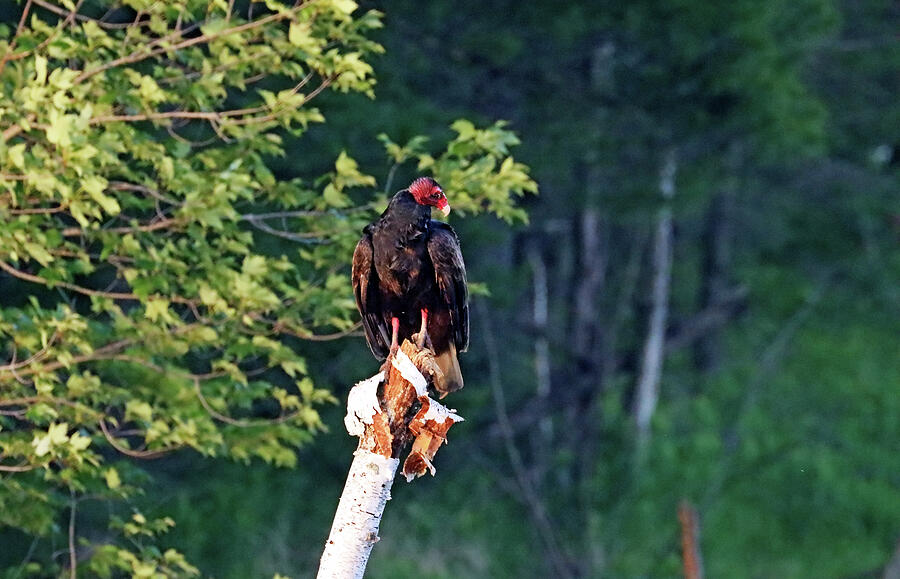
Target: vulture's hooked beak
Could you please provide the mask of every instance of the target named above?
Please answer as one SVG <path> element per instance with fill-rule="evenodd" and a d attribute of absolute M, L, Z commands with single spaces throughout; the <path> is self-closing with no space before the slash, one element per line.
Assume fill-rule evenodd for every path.
<path fill-rule="evenodd" d="M 445 217 L 449 216 L 451 209 L 449 203 L 444 202 L 446 203 L 445 204 L 439 208 Z"/>

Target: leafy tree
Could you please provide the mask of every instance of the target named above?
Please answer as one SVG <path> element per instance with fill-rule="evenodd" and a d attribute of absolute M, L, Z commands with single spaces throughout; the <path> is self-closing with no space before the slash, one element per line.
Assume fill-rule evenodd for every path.
<path fill-rule="evenodd" d="M 318 409 L 336 398 L 314 383 L 298 344 L 341 337 L 353 331 L 353 304 L 345 265 L 361 228 L 386 201 L 386 195 L 345 151 L 317 173 L 282 180 L 271 170 L 290 143 L 294 155 L 305 154 L 296 141 L 325 116 L 312 102 L 323 91 L 373 96 L 375 81 L 369 60 L 383 48 L 368 37 L 382 24 L 378 11 L 359 12 L 355 1 L 259 2 L 24 1 L 15 20 L 0 25 L 0 352 L 0 524 L 36 538 L 23 564 L 32 573 L 51 574 L 65 568 L 95 575 L 179 576 L 199 573 L 178 551 L 158 548 L 156 539 L 175 523 L 121 507 L 108 519 L 108 529 L 88 537 L 79 532 L 79 511 L 98 517 L 85 500 L 129 500 L 141 493 L 148 481 L 136 459 L 157 457 L 184 447 L 205 456 L 295 466 L 295 449 L 324 427 Z M 462 119 L 452 125 L 455 135 L 445 147 L 432 148 L 420 137 L 402 146 L 382 137 L 391 170 L 414 161 L 454 192 L 454 208 L 468 214 L 487 211 L 510 221 L 525 219 L 514 198 L 536 189 L 523 167 L 511 158 L 508 149 L 519 141 L 499 123 L 482 129 Z M 52 544 L 65 544 L 64 557 L 51 556 Z"/>

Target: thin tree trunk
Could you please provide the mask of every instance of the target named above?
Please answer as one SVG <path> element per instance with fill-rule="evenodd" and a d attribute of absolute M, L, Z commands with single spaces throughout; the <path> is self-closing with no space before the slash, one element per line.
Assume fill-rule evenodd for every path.
<path fill-rule="evenodd" d="M 334 519 L 331 531 L 320 564 L 318 579 L 362 579 L 371 551 L 378 538 L 379 525 L 387 502 L 390 498 L 390 491 L 400 460 L 383 456 L 366 450 L 360 450 L 355 453 Z"/>
<path fill-rule="evenodd" d="M 704 261 L 703 266 L 700 311 L 713 310 L 725 301 L 729 290 L 729 275 L 731 259 L 732 211 L 734 192 L 725 188 L 714 195 L 707 218 L 706 230 L 704 234 Z M 697 340 L 694 357 L 697 368 L 702 372 L 715 371 L 722 363 L 722 343 L 719 331 L 709 331 Z"/>
<path fill-rule="evenodd" d="M 678 517 L 681 527 L 683 568 L 685 579 L 703 579 L 704 576 L 702 554 L 700 547 L 700 522 L 698 513 L 693 504 L 684 499 L 678 507 Z"/>
<path fill-rule="evenodd" d="M 583 212 L 580 222 L 580 252 L 581 268 L 575 271 L 575 302 L 572 337 L 573 348 L 579 368 L 590 374 L 595 362 L 591 357 L 593 349 L 593 340 L 596 334 L 595 328 L 598 323 L 597 307 L 598 297 L 605 280 L 607 253 L 601 239 L 601 226 L 602 222 L 598 209 L 588 207 Z"/>
<path fill-rule="evenodd" d="M 544 414 L 540 420 L 534 443 L 535 449 L 534 454 L 538 481 L 543 480 L 551 457 L 550 449 L 553 438 L 553 425 L 549 405 L 549 400 L 551 393 L 551 365 L 548 333 L 549 300 L 547 268 L 541 249 L 535 242 L 527 247 L 527 258 L 532 270 L 533 292 L 533 301 L 532 320 L 535 334 L 534 345 L 534 357 L 536 381 L 536 396 L 538 400 L 538 406 Z"/>
<path fill-rule="evenodd" d="M 643 448 L 649 440 L 651 420 L 657 406 L 664 354 L 666 325 L 668 316 L 673 247 L 673 220 L 670 202 L 675 192 L 675 178 L 677 166 L 674 150 L 667 154 L 660 175 L 660 189 L 664 202 L 658 213 L 654 243 L 653 264 L 653 276 L 651 300 L 651 310 L 634 404 L 634 415 L 637 428 L 638 446 Z"/>

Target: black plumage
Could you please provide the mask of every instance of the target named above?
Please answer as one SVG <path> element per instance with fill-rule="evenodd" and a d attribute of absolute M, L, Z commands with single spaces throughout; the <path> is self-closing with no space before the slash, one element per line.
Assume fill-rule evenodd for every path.
<path fill-rule="evenodd" d="M 414 182 L 409 188 L 397 193 L 379 219 L 365 228 L 353 256 L 352 281 L 357 305 L 361 315 L 367 341 L 372 352 L 379 359 L 384 359 L 390 354 L 392 344 L 401 343 L 421 330 L 424 309 L 427 337 L 444 376 L 442 383 L 436 385 L 444 395 L 464 386 L 456 354 L 467 349 L 469 338 L 469 321 L 466 273 L 458 239 L 453 229 L 445 223 L 431 219 L 432 206 L 449 214 L 449 206 L 442 189 L 432 178 L 422 178 Z M 392 322 L 396 318 L 397 336 L 392 336 Z"/>

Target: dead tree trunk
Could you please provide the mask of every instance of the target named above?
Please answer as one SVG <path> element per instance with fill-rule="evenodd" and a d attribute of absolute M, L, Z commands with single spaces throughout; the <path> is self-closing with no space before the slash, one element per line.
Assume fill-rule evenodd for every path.
<path fill-rule="evenodd" d="M 651 310 L 634 405 L 634 414 L 637 430 L 638 446 L 643 447 L 649 439 L 650 423 L 658 401 L 660 381 L 664 356 L 665 334 L 668 315 L 672 260 L 673 217 L 670 202 L 675 192 L 676 157 L 673 150 L 666 155 L 660 175 L 660 189 L 664 202 L 658 213 L 653 253 L 653 277 L 651 299 Z"/>
<path fill-rule="evenodd" d="M 463 419 L 428 396 L 428 387 L 443 378 L 430 350 L 418 348 L 407 339 L 392 359 L 385 378 L 384 371 L 354 386 L 348 397 L 348 412 L 344 422 L 348 432 L 360 438 L 319 567 L 317 579 L 362 579 L 372 547 L 378 540 L 379 525 L 402 454 L 412 443 L 412 449 L 404 462 L 402 472 L 408 481 L 429 472 L 434 476 L 435 470 L 432 460 L 439 447 L 446 441 L 446 434 L 452 424 Z"/>
<path fill-rule="evenodd" d="M 685 579 L 703 579 L 704 574 L 702 556 L 700 546 L 700 525 L 699 516 L 696 509 L 691 502 L 683 500 L 678 508 L 678 518 L 681 526 L 682 552 L 684 575 Z"/>

